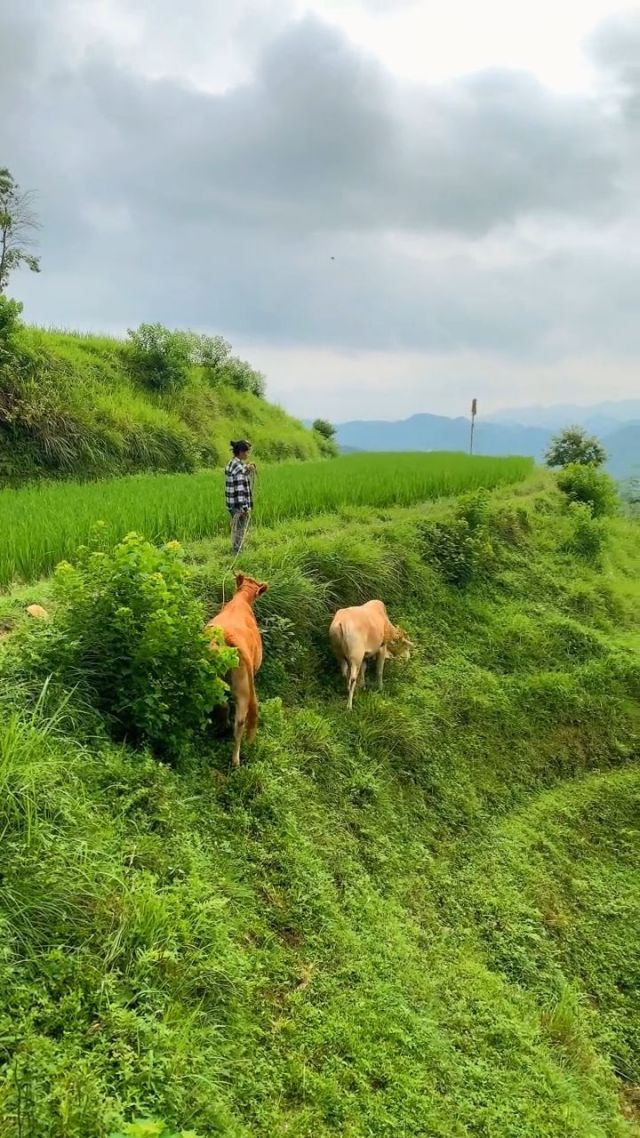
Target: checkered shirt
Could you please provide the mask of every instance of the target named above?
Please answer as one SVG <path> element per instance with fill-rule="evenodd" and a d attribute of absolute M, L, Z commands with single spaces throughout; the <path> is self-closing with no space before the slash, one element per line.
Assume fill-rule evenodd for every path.
<path fill-rule="evenodd" d="M 225 468 L 225 499 L 227 508 L 232 514 L 244 509 L 251 509 L 253 505 L 250 474 L 245 465 L 234 456 Z"/>

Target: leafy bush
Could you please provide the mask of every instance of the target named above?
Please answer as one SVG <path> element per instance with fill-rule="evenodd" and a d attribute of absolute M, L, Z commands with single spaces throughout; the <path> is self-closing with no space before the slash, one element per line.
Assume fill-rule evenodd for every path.
<path fill-rule="evenodd" d="M 189 335 L 179 331 L 172 331 L 158 323 L 153 324 L 142 323 L 137 330 L 128 330 L 129 342 L 126 359 L 130 370 L 136 379 L 147 389 L 161 393 L 179 390 L 185 386 L 188 380 L 188 371 L 191 360 L 191 347 Z"/>
<path fill-rule="evenodd" d="M 607 455 L 599 440 L 594 436 L 589 436 L 582 427 L 574 426 L 562 431 L 553 438 L 544 459 L 549 467 L 565 467 L 575 464 L 594 466 L 600 466 L 606 461 Z"/>
<path fill-rule="evenodd" d="M 571 523 L 571 534 L 566 546 L 568 551 L 594 564 L 598 563 L 607 541 L 607 532 L 601 519 L 593 514 L 590 506 L 582 502 L 573 502 L 570 507 Z"/>
<path fill-rule="evenodd" d="M 209 376 L 210 382 L 227 386 L 235 390 L 252 394 L 259 398 L 264 398 L 266 390 L 266 383 L 265 376 L 251 366 L 248 362 L 229 355 Z"/>
<path fill-rule="evenodd" d="M 485 488 L 480 489 L 462 494 L 459 498 L 456 510 L 456 517 L 465 520 L 472 531 L 488 526 L 490 515 L 490 496 Z"/>
<path fill-rule="evenodd" d="M 198 1138 L 195 1131 L 189 1130 L 176 1131 L 163 1123 L 152 1120 L 140 1120 L 127 1124 L 116 1134 L 111 1135 L 111 1138 Z"/>
<path fill-rule="evenodd" d="M 488 528 L 489 512 L 489 498 L 485 490 L 481 489 L 461 496 L 453 520 L 423 524 L 419 525 L 419 539 L 423 558 L 437 569 L 446 582 L 460 588 L 467 586 L 474 580 L 488 573 L 494 562 L 494 552 Z"/>
<path fill-rule="evenodd" d="M 573 463 L 561 471 L 557 477 L 558 486 L 571 502 L 584 503 L 589 507 L 594 517 L 599 517 L 614 514 L 617 508 L 617 495 L 614 481 L 606 472 L 598 470 L 596 466 Z"/>
<path fill-rule="evenodd" d="M 75 566 L 63 561 L 57 568 L 54 580 L 55 620 L 26 630 L 22 640 L 16 642 L 15 670 L 41 679 L 53 673 L 67 688 L 78 684 L 86 698 L 105 716 L 114 736 L 135 743 L 147 743 L 163 754 L 174 755 L 205 724 L 211 709 L 225 699 L 226 688 L 222 678 L 238 659 L 218 638 L 215 652 L 203 630 L 203 611 L 187 587 L 187 573 L 178 543 L 173 541 L 160 550 L 132 532 L 110 552 L 88 548 L 80 549 Z"/>
<path fill-rule="evenodd" d="M 231 344 L 221 336 L 211 336 L 204 334 L 199 334 L 190 331 L 182 334 L 188 347 L 190 362 L 195 365 L 203 368 L 208 373 L 215 373 L 228 360 L 231 349 Z"/>
<path fill-rule="evenodd" d="M 336 429 L 329 421 L 319 418 L 313 422 L 312 429 L 319 434 L 326 440 L 332 440 L 336 433 Z"/>
<path fill-rule="evenodd" d="M 6 358 L 6 354 L 12 347 L 15 334 L 21 327 L 20 315 L 23 308 L 21 303 L 0 294 L 0 367 Z"/>

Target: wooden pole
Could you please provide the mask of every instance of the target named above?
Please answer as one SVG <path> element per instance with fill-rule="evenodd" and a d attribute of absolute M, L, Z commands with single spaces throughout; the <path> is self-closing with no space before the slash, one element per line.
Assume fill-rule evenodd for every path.
<path fill-rule="evenodd" d="M 477 416 L 477 400 L 475 397 L 472 402 L 471 411 L 471 420 L 470 443 L 470 455 L 474 454 L 473 453 L 474 433 L 476 414 Z"/>

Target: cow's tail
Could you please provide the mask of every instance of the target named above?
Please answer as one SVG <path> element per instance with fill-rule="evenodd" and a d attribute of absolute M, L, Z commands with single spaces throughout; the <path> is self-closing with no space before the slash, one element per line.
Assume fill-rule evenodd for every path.
<path fill-rule="evenodd" d="M 250 664 L 245 661 L 245 666 L 247 670 L 247 678 L 249 690 L 249 696 L 246 725 L 247 733 L 247 742 L 252 743 L 255 739 L 258 723 L 258 707 L 253 670 Z"/>

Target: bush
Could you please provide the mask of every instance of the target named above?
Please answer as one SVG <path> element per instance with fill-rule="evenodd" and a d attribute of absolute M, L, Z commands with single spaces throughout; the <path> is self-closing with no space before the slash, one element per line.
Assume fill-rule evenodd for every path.
<path fill-rule="evenodd" d="M 5 362 L 7 354 L 12 354 L 15 334 L 22 328 L 20 317 L 23 307 L 21 303 L 0 294 L 0 367 Z"/>
<path fill-rule="evenodd" d="M 313 422 L 312 429 L 327 440 L 333 440 L 336 433 L 336 429 L 329 421 L 319 418 Z"/>
<path fill-rule="evenodd" d="M 423 558 L 436 569 L 447 583 L 461 588 L 467 586 L 475 579 L 485 574 L 493 562 L 493 548 L 485 530 L 474 530 L 464 518 L 457 518 L 447 522 L 423 523 L 419 526 L 419 536 Z"/>
<path fill-rule="evenodd" d="M 446 582 L 457 587 L 465 587 L 474 580 L 487 574 L 494 564 L 494 552 L 488 528 L 489 514 L 489 496 L 485 490 L 481 489 L 461 496 L 452 521 L 419 524 L 419 541 L 423 558 L 437 569 Z"/>
<path fill-rule="evenodd" d="M 566 547 L 568 551 L 594 564 L 598 564 L 602 553 L 607 541 L 607 532 L 601 519 L 594 516 L 589 505 L 581 502 L 573 502 L 570 507 L 571 523 L 571 534 Z"/>
<path fill-rule="evenodd" d="M 259 398 L 264 398 L 266 390 L 266 381 L 264 375 L 255 369 L 247 362 L 235 357 L 228 357 L 216 373 L 216 381 L 231 387 L 236 390 L 250 393 Z"/>
<path fill-rule="evenodd" d="M 561 471 L 557 477 L 558 486 L 571 502 L 584 503 L 589 507 L 594 517 L 600 517 L 616 513 L 618 502 L 614 480 L 605 472 L 598 470 L 596 466 L 573 463 Z"/>
<path fill-rule="evenodd" d="M 199 1138 L 194 1131 L 188 1130 L 175 1131 L 173 1127 L 167 1126 L 163 1123 L 152 1120 L 140 1120 L 125 1125 L 117 1134 L 111 1135 L 111 1138 Z"/>
<path fill-rule="evenodd" d="M 129 368 L 134 377 L 146 388 L 161 394 L 182 389 L 187 384 L 191 359 L 191 347 L 189 334 L 170 330 L 158 323 L 153 324 L 141 324 L 137 330 L 128 329 L 129 343 L 126 357 Z"/>
<path fill-rule="evenodd" d="M 68 688 L 78 684 L 85 698 L 105 716 L 114 737 L 136 743 L 147 743 L 160 753 L 173 756 L 204 726 L 213 707 L 225 700 L 226 688 L 222 678 L 237 660 L 236 653 L 219 642 L 215 652 L 203 631 L 204 613 L 187 586 L 187 573 L 177 541 L 159 549 L 132 532 L 110 552 L 86 548 L 80 550 L 75 566 L 63 561 L 57 568 L 54 580 L 55 620 L 26 630 L 23 639 L 16 642 L 16 671 L 42 679 L 53 674 Z"/>
<path fill-rule="evenodd" d="M 230 356 L 231 344 L 221 336 L 211 336 L 204 334 L 199 334 L 189 331 L 183 335 L 189 351 L 190 363 L 203 368 L 208 372 L 214 372 L 220 368 Z"/>
<path fill-rule="evenodd" d="M 552 440 L 545 457 L 546 464 L 551 467 L 564 467 L 575 464 L 594 466 L 601 466 L 606 461 L 607 455 L 599 440 L 594 436 L 588 436 L 583 428 L 577 426 L 568 428 L 555 436 Z"/>

